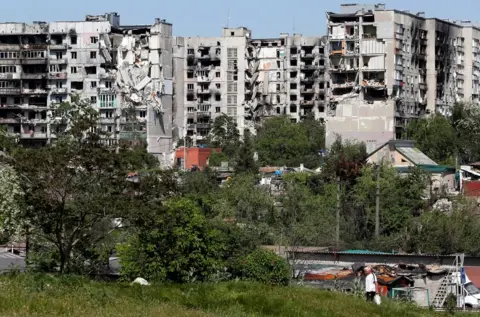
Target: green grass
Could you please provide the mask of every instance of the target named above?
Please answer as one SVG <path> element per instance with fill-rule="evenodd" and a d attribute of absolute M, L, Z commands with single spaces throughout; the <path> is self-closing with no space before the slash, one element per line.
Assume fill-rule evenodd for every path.
<path fill-rule="evenodd" d="M 0 276 L 0 317 L 22 316 L 29 317 L 57 316 L 96 317 L 113 316 L 117 317 L 134 316 L 201 317 L 218 316 L 225 317 L 262 316 L 291 317 L 300 316 L 304 317 L 315 316 L 335 317 L 340 316 L 350 317 L 397 316 L 439 316 L 443 315 L 396 302 L 385 302 L 379 307 L 351 296 L 305 288 L 293 287 L 276 287 L 256 284 L 236 282 L 216 284 L 174 285 L 159 285 L 143 287 L 117 283 L 102 283 L 75 277 L 56 277 L 43 275 Z"/>

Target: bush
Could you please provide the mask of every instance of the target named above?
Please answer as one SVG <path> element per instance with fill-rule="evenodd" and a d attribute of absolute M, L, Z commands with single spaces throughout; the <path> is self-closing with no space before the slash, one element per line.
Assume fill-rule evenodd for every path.
<path fill-rule="evenodd" d="M 167 201 L 165 210 L 161 210 L 154 227 L 144 229 L 127 244 L 120 245 L 118 249 L 121 262 L 121 270 L 125 278 L 132 279 L 141 277 L 151 280 L 161 281 L 165 280 L 178 283 L 209 280 L 211 276 L 224 267 L 221 258 L 225 251 L 225 243 L 220 232 L 211 226 L 197 205 L 189 199 L 184 198 L 180 199 Z"/>
<path fill-rule="evenodd" d="M 291 277 L 291 267 L 285 259 L 268 250 L 257 249 L 241 260 L 240 266 L 240 276 L 242 279 L 260 282 L 265 284 L 284 285 L 288 285 Z"/>

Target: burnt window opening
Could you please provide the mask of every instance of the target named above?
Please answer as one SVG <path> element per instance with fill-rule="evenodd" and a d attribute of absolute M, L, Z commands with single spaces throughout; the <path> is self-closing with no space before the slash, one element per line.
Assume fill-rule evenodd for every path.
<path fill-rule="evenodd" d="M 84 68 L 87 75 L 92 75 L 97 74 L 97 67 L 93 66 L 89 66 Z"/>
<path fill-rule="evenodd" d="M 83 86 L 83 81 L 72 81 L 71 84 L 71 89 L 78 90 L 83 90 L 84 84 Z"/>

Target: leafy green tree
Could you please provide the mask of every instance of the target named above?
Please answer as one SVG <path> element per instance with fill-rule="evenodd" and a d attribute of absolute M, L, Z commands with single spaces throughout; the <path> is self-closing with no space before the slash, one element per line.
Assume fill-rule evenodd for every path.
<path fill-rule="evenodd" d="M 304 157 L 310 153 L 310 146 L 308 136 L 303 126 L 291 122 L 289 118 L 284 116 L 280 117 L 274 117 L 266 120 L 258 130 L 255 140 L 255 148 L 258 153 L 261 165 L 280 166 L 298 166 L 303 163 Z"/>
<path fill-rule="evenodd" d="M 360 215 L 365 215 L 352 221 L 358 226 L 354 229 L 358 237 L 370 241 L 374 239 L 376 200 L 377 171 L 379 177 L 380 223 L 380 234 L 384 237 L 391 237 L 401 239 L 401 235 L 412 219 L 419 214 L 424 205 L 423 197 L 425 193 L 426 185 L 426 181 L 425 176 L 420 171 L 413 169 L 409 175 L 405 176 L 401 176 L 394 168 L 387 165 L 381 165 L 378 172 L 373 166 L 365 166 L 362 170 L 353 188 L 355 205 Z"/>
<path fill-rule="evenodd" d="M 450 120 L 452 125 L 455 130 L 455 139 L 456 149 L 460 163 L 471 163 L 480 160 L 480 111 L 476 104 L 457 103 L 453 108 Z"/>
<path fill-rule="evenodd" d="M 219 269 L 223 268 L 222 256 L 226 248 L 222 233 L 209 223 L 196 203 L 186 198 L 168 200 L 164 207 L 158 206 L 155 222 L 152 227 L 144 228 L 138 228 L 138 232 L 129 243 L 119 246 L 119 255 L 121 260 L 122 272 L 126 278 L 135 278 L 140 276 L 145 278 L 159 281 L 186 282 L 197 280 L 206 280 Z"/>
<path fill-rule="evenodd" d="M 237 174 L 222 187 L 218 195 L 218 198 L 215 204 L 214 209 L 221 219 L 234 217 L 238 223 L 257 224 L 269 219 L 274 203 L 273 198 L 270 196 L 268 191 L 258 185 L 258 180 L 254 175 L 248 174 Z"/>
<path fill-rule="evenodd" d="M 245 130 L 243 140 L 238 151 L 238 154 L 235 163 L 235 173 L 245 173 L 258 174 L 258 167 L 259 167 L 257 163 L 254 159 L 254 146 L 251 134 L 249 130 Z"/>
<path fill-rule="evenodd" d="M 303 160 L 304 165 L 310 168 L 319 167 L 321 158 L 319 155 L 319 150 L 326 150 L 325 137 L 326 132 L 324 123 L 314 119 L 314 117 L 308 117 L 299 124 L 305 129 L 310 147 L 309 153 L 305 157 Z"/>
<path fill-rule="evenodd" d="M 22 201 L 24 197 L 24 193 L 20 185 L 20 179 L 15 170 L 9 165 L 0 162 L 0 236 L 0 240 L 4 241 L 19 240 L 20 236 L 24 234 L 24 222 L 22 217 L 23 213 L 23 208 Z"/>
<path fill-rule="evenodd" d="M 480 238 L 480 222 L 478 215 L 477 207 L 473 202 L 461 200 L 455 203 L 453 211 L 450 213 L 436 210 L 424 213 L 418 218 L 413 221 L 406 235 L 406 252 L 412 252 L 438 254 L 442 254 L 465 253 L 472 256 L 476 256 L 480 255 L 480 248 L 478 242 Z"/>
<path fill-rule="evenodd" d="M 209 147 L 217 148 L 221 148 L 223 153 L 228 157 L 233 158 L 236 156 L 240 142 L 240 135 L 238 130 L 237 125 L 233 118 L 226 115 L 227 114 L 223 114 L 215 118 L 211 131 L 211 132 L 208 138 L 208 143 Z"/>
<path fill-rule="evenodd" d="M 227 164 L 230 160 L 230 158 L 225 154 L 226 153 L 213 151 L 210 156 L 208 160 L 208 163 L 209 167 L 217 167 L 221 166 L 222 162 L 227 162 Z"/>
<path fill-rule="evenodd" d="M 456 151 L 456 132 L 449 119 L 438 113 L 428 118 L 415 120 L 414 120 L 409 123 L 406 130 L 406 135 L 408 139 L 416 140 L 416 146 L 428 156 L 438 163 L 454 164 Z"/>
<path fill-rule="evenodd" d="M 119 149 L 118 155 L 114 149 L 104 146 L 102 140 L 103 134 L 95 132 L 99 113 L 86 102 L 74 98 L 72 103 L 62 103 L 56 112 L 57 139 L 55 143 L 39 149 L 19 148 L 13 151 L 14 167 L 18 174 L 22 176 L 21 189 L 25 193 L 24 200 L 27 207 L 23 216 L 29 227 L 29 233 L 34 243 L 54 246 L 58 268 L 61 273 L 81 270 L 77 265 L 91 260 L 82 257 L 118 229 L 119 225 L 113 221 L 118 218 L 128 218 L 131 213 L 131 201 L 143 198 L 135 183 L 126 180 L 128 172 L 140 170 L 152 165 L 154 161 L 145 154 L 135 154 L 145 149 Z"/>
<path fill-rule="evenodd" d="M 293 247 L 302 246 L 322 246 L 331 245 L 334 240 L 334 214 L 336 198 L 335 186 L 329 185 L 324 196 L 315 195 L 305 184 L 287 181 L 285 194 L 281 202 L 281 207 L 279 213 L 280 228 L 283 238 L 283 244 Z"/>

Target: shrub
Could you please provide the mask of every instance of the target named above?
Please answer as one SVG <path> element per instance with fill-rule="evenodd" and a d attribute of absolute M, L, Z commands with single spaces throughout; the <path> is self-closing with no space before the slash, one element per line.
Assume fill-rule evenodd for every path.
<path fill-rule="evenodd" d="M 220 232 L 211 226 L 197 205 L 189 199 L 183 198 L 182 199 L 167 201 L 165 210 L 161 210 L 153 228 L 145 228 L 127 244 L 121 245 L 118 249 L 122 266 L 121 271 L 126 278 L 131 279 L 138 277 L 160 281 L 165 280 L 179 283 L 208 280 L 211 276 L 224 266 L 221 257 L 225 249 L 225 245 Z"/>
<path fill-rule="evenodd" d="M 291 277 L 291 268 L 287 261 L 273 252 L 268 250 L 257 249 L 242 259 L 240 265 L 239 264 L 240 270 L 241 278 L 248 280 L 255 281 L 267 284 L 282 285 L 288 285 Z"/>

